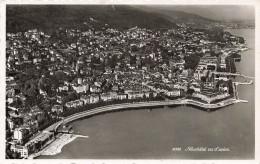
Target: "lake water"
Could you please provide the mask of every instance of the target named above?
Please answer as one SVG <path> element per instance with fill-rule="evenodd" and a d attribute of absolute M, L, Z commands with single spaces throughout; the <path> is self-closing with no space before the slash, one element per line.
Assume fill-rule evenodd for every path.
<path fill-rule="evenodd" d="M 40 159 L 250 159 L 254 158 L 255 142 L 255 113 L 255 94 L 254 85 L 239 86 L 239 95 L 240 99 L 245 99 L 249 101 L 248 103 L 240 103 L 232 105 L 210 113 L 192 107 L 182 106 L 171 108 L 166 107 L 151 110 L 137 110 L 111 113 L 97 116 L 73 122 L 75 132 L 80 134 L 89 136 L 89 138 L 77 138 L 72 142 L 64 146 L 61 153 L 53 156 L 41 156 Z M 254 37 L 254 30 L 250 29 L 240 29 L 238 30 L 229 30 L 232 34 L 244 37 L 248 45 L 251 49 L 242 53 L 242 57 L 241 62 L 236 63 L 237 70 L 246 75 L 255 76 Z M 203 152 L 185 151 L 189 147 L 199 147 L 214 148 L 219 147 L 230 149 L 226 152 L 212 151 Z M 182 148 L 182 151 L 172 151 L 172 148 Z"/>

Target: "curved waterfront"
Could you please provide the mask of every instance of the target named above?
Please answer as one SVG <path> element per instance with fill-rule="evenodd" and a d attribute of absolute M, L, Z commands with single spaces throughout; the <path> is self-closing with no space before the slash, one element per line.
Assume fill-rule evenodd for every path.
<path fill-rule="evenodd" d="M 142 108 L 148 108 L 164 106 L 181 105 L 190 105 L 199 108 L 209 111 L 215 110 L 219 108 L 220 108 L 239 102 L 232 98 L 225 100 L 218 103 L 212 104 L 207 104 L 200 102 L 192 100 L 186 99 L 179 100 L 161 101 L 157 101 L 141 102 L 131 103 L 117 104 L 99 107 L 86 111 L 74 114 L 54 124 L 46 129 L 48 131 L 57 131 L 61 124 L 65 124 L 85 117 L 107 112 L 111 112 L 119 110 L 135 109 Z"/>
<path fill-rule="evenodd" d="M 76 158 L 85 159 L 126 158 L 140 159 L 144 158 L 153 159 L 159 159 L 163 158 L 170 159 L 246 159 L 253 158 L 254 154 L 254 85 L 239 85 L 239 97 L 250 101 L 247 103 L 240 103 L 225 107 L 220 110 L 210 113 L 195 109 L 191 107 L 183 106 L 172 108 L 167 107 L 151 110 L 125 111 L 102 115 L 73 122 L 75 132 L 80 134 L 89 136 L 89 138 L 78 138 L 64 147 L 61 153 L 54 156 L 43 156 L 39 158 Z M 243 74 L 250 76 L 254 76 L 254 48 L 242 53 L 242 58 L 240 63 L 236 63 L 237 69 Z M 199 147 L 226 147 L 230 148 L 230 152 L 198 152 L 182 151 L 180 152 L 172 151 L 172 148 L 177 147 L 187 148 L 188 146 Z M 251 47 L 254 43 L 246 37 L 252 36 L 253 31 L 247 29 L 250 33 L 243 32 L 248 43 Z"/>

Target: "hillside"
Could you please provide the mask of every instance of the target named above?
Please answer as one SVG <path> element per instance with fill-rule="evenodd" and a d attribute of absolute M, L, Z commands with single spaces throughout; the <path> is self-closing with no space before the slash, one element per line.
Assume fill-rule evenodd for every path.
<path fill-rule="evenodd" d="M 187 13 L 182 11 L 166 10 L 159 10 L 156 12 L 167 15 L 174 18 L 184 19 L 196 21 L 196 22 L 207 23 L 218 22 L 218 21 L 207 18 L 194 14 Z"/>
<path fill-rule="evenodd" d="M 102 26 L 105 24 L 109 24 L 109 26 L 113 28 L 124 29 L 131 28 L 137 26 L 143 28 L 153 29 L 168 28 L 174 28 L 176 24 L 164 18 L 168 17 L 160 14 L 144 11 L 134 8 L 128 6 L 114 5 L 116 6 L 106 5 L 75 5 L 71 6 L 65 5 L 14 5 L 7 5 L 7 32 L 11 32 L 24 31 L 35 28 L 47 31 L 58 28 L 61 26 L 66 27 L 71 27 L 84 28 L 84 22 L 88 21 L 92 18 L 99 21 L 95 24 L 98 26 Z"/>
<path fill-rule="evenodd" d="M 173 22 L 178 23 L 185 23 L 185 24 L 195 28 L 205 28 L 205 24 L 206 25 L 213 23 L 219 23 L 220 21 L 203 17 L 196 14 L 193 14 L 182 11 L 172 10 L 170 6 L 142 6 L 139 5 L 135 6 L 131 6 L 137 9 L 139 9 L 143 11 L 152 12 L 160 14 L 165 15 L 167 19 Z"/>

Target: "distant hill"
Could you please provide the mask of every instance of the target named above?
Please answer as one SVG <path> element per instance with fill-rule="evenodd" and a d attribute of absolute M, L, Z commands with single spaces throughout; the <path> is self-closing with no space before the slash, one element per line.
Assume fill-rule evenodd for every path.
<path fill-rule="evenodd" d="M 239 21 L 244 20 L 255 20 L 255 6 L 253 5 L 237 4 L 235 5 L 144 5 L 133 5 L 133 7 L 137 6 L 137 8 L 145 10 L 153 11 L 158 10 L 167 10 L 180 11 L 196 15 L 213 20 L 219 20 L 224 21 L 235 20 Z"/>
<path fill-rule="evenodd" d="M 43 30 L 48 31 L 59 28 L 60 26 L 67 27 L 71 27 L 84 28 L 84 22 L 89 21 L 91 17 L 92 19 L 99 21 L 95 24 L 98 26 L 102 26 L 105 24 L 109 24 L 110 27 L 120 29 L 126 29 L 131 28 L 137 26 L 143 28 L 153 29 L 168 28 L 172 28 L 176 27 L 176 24 L 167 19 L 166 20 L 167 16 L 161 14 L 144 11 L 124 5 L 114 5 L 116 6 L 108 5 L 8 5 L 6 14 L 7 16 L 6 28 L 7 32 L 13 32 L 24 31 L 35 28 Z"/>
<path fill-rule="evenodd" d="M 214 23 L 218 23 L 221 21 L 203 17 L 196 14 L 193 14 L 182 11 L 172 10 L 170 6 L 162 6 L 164 7 L 158 6 L 144 6 L 138 5 L 136 6 L 131 6 L 133 7 L 144 11 L 157 13 L 160 14 L 167 16 L 166 18 L 173 22 L 178 23 L 185 23 L 193 25 L 197 27 L 201 26 L 202 27 L 207 24 Z"/>
<path fill-rule="evenodd" d="M 174 18 L 174 17 L 177 18 L 182 19 L 193 20 L 197 22 L 210 23 L 214 22 L 218 22 L 218 21 L 211 19 L 207 18 L 194 14 L 187 13 L 182 11 L 166 10 L 159 10 L 156 12 L 167 15 Z"/>

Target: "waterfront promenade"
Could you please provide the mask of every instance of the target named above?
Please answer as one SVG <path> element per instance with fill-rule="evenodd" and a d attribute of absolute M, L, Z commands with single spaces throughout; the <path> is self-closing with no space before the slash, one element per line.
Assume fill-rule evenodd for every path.
<path fill-rule="evenodd" d="M 129 103 L 117 104 L 99 107 L 86 111 L 74 114 L 63 119 L 53 124 L 34 137 L 34 138 L 38 138 L 43 137 L 50 134 L 50 132 L 57 132 L 58 128 L 63 124 L 64 124 L 86 117 L 91 116 L 102 113 L 116 111 L 120 110 L 135 109 L 141 108 L 158 107 L 164 106 L 183 105 L 192 105 L 209 111 L 214 110 L 218 108 L 224 107 L 235 103 L 241 102 L 242 101 L 238 101 L 234 98 L 232 98 L 213 104 L 209 104 L 189 99 L 166 100 L 162 101 L 137 102 L 133 103 Z M 49 147 L 53 148 L 52 144 L 56 142 L 56 145 L 61 145 L 59 140 L 55 141 L 57 142 L 53 141 L 48 144 L 43 147 L 45 147 L 44 151 L 40 149 L 40 152 L 33 154 L 30 155 L 30 159 L 38 156 L 42 154 L 55 154 L 53 150 L 54 149 L 47 149 L 47 147 Z M 71 138 L 67 139 L 71 141 Z M 59 152 L 61 151 L 56 151 Z"/>
<path fill-rule="evenodd" d="M 140 102 L 131 103 L 117 104 L 99 107 L 86 111 L 74 114 L 65 118 L 62 120 L 48 127 L 45 131 L 55 131 L 55 133 L 61 124 L 65 124 L 76 120 L 82 118 L 93 115 L 101 113 L 119 110 L 128 109 L 132 109 L 150 107 L 170 106 L 173 105 L 193 105 L 202 108 L 210 110 L 212 110 L 223 107 L 229 105 L 230 105 L 236 102 L 236 99 L 231 98 L 214 104 L 208 104 L 197 101 L 196 101 L 189 99 L 184 99 L 170 100 L 160 101 Z"/>

